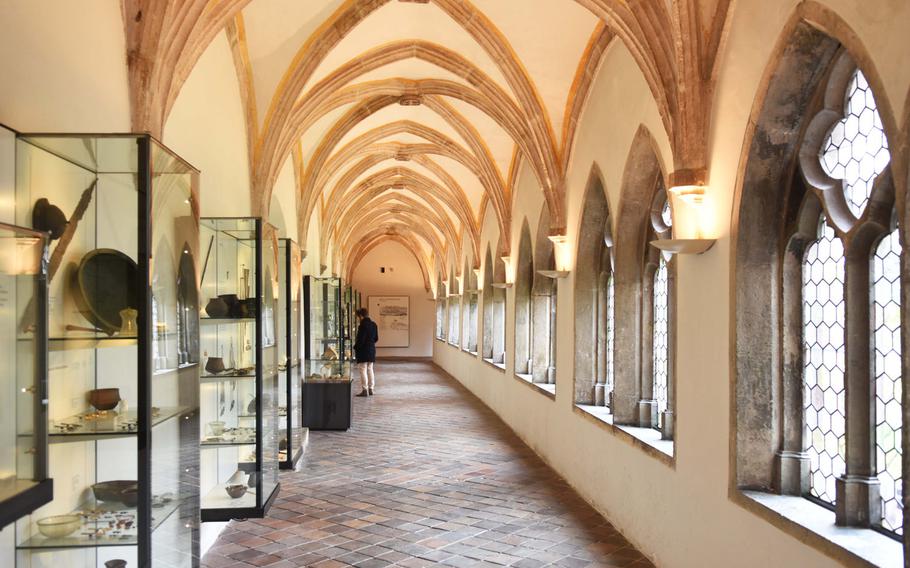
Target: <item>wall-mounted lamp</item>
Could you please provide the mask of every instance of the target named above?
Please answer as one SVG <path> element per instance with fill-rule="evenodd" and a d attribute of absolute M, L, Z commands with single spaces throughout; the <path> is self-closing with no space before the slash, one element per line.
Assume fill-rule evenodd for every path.
<path fill-rule="evenodd" d="M 545 277 L 556 279 L 561 279 L 567 277 L 571 271 L 565 270 L 538 270 L 537 273 Z"/>
<path fill-rule="evenodd" d="M 570 272 L 571 266 L 571 253 L 567 236 L 565 235 L 549 235 L 548 239 L 553 243 L 554 249 L 555 270 L 551 271 L 538 271 L 539 273 L 552 278 L 564 278 Z M 553 273 L 555 275 L 551 276 L 543 272 Z"/>
<path fill-rule="evenodd" d="M 511 288 L 514 280 L 511 263 L 511 257 L 508 255 L 504 255 L 500 257 L 504 264 L 505 282 L 493 282 L 492 287 L 502 289 Z"/>
<path fill-rule="evenodd" d="M 651 244 L 662 251 L 672 254 L 701 254 L 713 247 L 716 239 L 704 238 L 703 229 L 705 223 L 704 214 L 706 179 L 706 170 L 677 170 L 670 175 L 670 187 L 668 194 L 674 214 L 673 233 L 673 238 L 652 241 Z M 685 231 L 688 235 L 680 235 L 682 226 L 695 229 Z M 685 213 L 690 211 L 693 215 L 692 219 L 687 219 Z M 678 218 L 681 221 L 690 221 L 689 223 L 677 222 Z"/>

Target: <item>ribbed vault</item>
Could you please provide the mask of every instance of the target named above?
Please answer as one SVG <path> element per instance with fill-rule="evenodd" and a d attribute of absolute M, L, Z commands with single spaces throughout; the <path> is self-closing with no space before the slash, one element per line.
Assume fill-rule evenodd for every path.
<path fill-rule="evenodd" d="M 669 138 L 676 172 L 701 171 L 706 167 L 706 142 L 717 55 L 724 35 L 730 0 L 668 0 L 664 2 L 629 2 L 625 0 L 522 0 L 520 14 L 501 0 L 321 0 L 312 2 L 240 0 L 123 0 L 134 129 L 160 135 L 172 104 L 197 60 L 218 33 L 225 31 L 232 47 L 247 124 L 252 212 L 267 217 L 273 188 L 288 159 L 295 166 L 297 231 L 303 239 L 314 221 L 320 225 L 321 243 L 304 243 L 308 253 L 336 259 L 334 270 L 349 274 L 361 257 L 383 241 L 395 240 L 413 252 L 428 284 L 449 258 L 470 257 L 479 269 L 481 228 L 484 214 L 492 214 L 501 235 L 511 235 L 511 201 L 519 160 L 533 173 L 549 210 L 549 234 L 565 233 L 565 177 L 577 125 L 601 58 L 611 41 L 622 41 L 635 59 L 652 92 Z M 510 238 L 501 238 L 497 255 L 508 255 Z"/>

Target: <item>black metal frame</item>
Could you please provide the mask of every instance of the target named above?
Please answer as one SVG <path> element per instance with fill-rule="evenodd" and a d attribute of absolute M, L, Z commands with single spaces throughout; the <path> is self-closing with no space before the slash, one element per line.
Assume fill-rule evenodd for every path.
<path fill-rule="evenodd" d="M 316 360 L 321 359 L 322 354 L 313 354 L 311 351 L 311 336 L 313 323 L 310 314 L 313 308 L 311 304 L 311 291 L 314 280 L 322 280 L 331 278 L 337 280 L 339 285 L 338 290 L 339 297 L 337 299 L 336 316 L 339 328 L 338 331 L 338 348 L 339 362 L 345 362 L 345 356 L 344 352 L 345 342 L 342 329 L 343 325 L 342 319 L 342 315 L 343 292 L 341 279 L 336 277 L 322 277 L 307 275 L 303 277 L 304 309 L 304 325 L 305 343 L 304 359 L 309 360 Z"/>
<path fill-rule="evenodd" d="M 137 391 L 140 402 L 137 409 L 137 475 L 138 489 L 137 524 L 139 528 L 137 538 L 137 555 L 140 568 L 148 568 L 152 563 L 151 467 L 153 421 L 151 407 L 152 394 L 151 385 L 153 371 L 151 341 L 153 337 L 151 314 L 152 293 L 150 287 L 152 247 L 152 193 L 151 150 L 153 142 L 190 170 L 198 174 L 198 170 L 149 134 L 115 133 L 57 133 L 39 132 L 23 133 L 10 129 L 29 144 L 77 167 L 92 172 L 95 176 L 114 172 L 99 172 L 39 143 L 42 137 L 65 138 L 115 138 L 135 140 L 137 146 L 136 183 L 137 199 L 137 265 L 143 296 L 137 319 Z M 46 408 L 48 398 L 47 367 L 48 339 L 47 283 L 45 275 L 44 291 L 39 297 L 40 322 L 44 327 L 43 347 L 38 363 L 44 374 L 42 396 L 44 420 L 40 426 L 36 425 L 36 432 L 42 435 L 46 444 L 48 438 Z M 198 565 L 198 527 L 193 524 L 193 566 Z M 51 497 L 41 505 L 52 500 L 52 480 L 46 480 L 49 487 L 40 489 Z M 181 418 L 191 419 L 196 413 L 191 412 Z M 5 503 L 0 508 L 0 517 L 5 513 Z M 46 454 L 42 466 L 47 469 Z M 183 422 L 190 421 L 181 419 L 181 429 L 185 428 Z"/>
<path fill-rule="evenodd" d="M 35 335 L 36 350 L 34 364 L 34 383 L 33 432 L 37 448 L 34 459 L 34 476 L 37 484 L 0 502 L 0 529 L 31 513 L 37 509 L 53 500 L 53 480 L 48 477 L 48 437 L 47 418 L 48 396 L 48 338 L 47 278 L 48 262 L 46 233 L 0 222 L 0 227 L 24 235 L 30 235 L 42 240 L 44 249 L 40 272 L 35 279 L 33 297 L 36 308 L 35 317 L 37 324 Z M 9 129 L 13 134 L 17 134 L 15 130 Z"/>
<path fill-rule="evenodd" d="M 292 382 L 298 382 L 298 390 L 303 387 L 299 384 L 301 364 L 299 349 L 297 359 L 293 360 L 290 356 L 293 352 L 292 323 L 292 298 L 290 294 L 293 284 L 294 274 L 293 269 L 292 246 L 297 244 L 291 239 L 285 238 L 279 240 L 286 242 L 286 254 L 278 261 L 284 263 L 285 277 L 284 288 L 287 292 L 286 308 L 284 316 L 286 333 L 284 339 L 286 352 L 288 359 L 285 370 L 286 376 L 285 386 L 286 390 L 285 394 L 287 407 L 285 416 L 287 432 L 287 451 L 285 460 L 279 460 L 279 469 L 290 470 L 295 469 L 303 454 L 303 446 L 292 447 L 293 436 L 292 431 L 292 418 L 294 413 L 298 414 L 298 428 L 302 429 L 302 406 L 293 404 L 292 391 Z M 301 286 L 301 294 L 303 294 L 303 287 Z M 299 312 L 298 318 L 302 316 Z"/>
<path fill-rule="evenodd" d="M 256 335 L 256 376 L 255 380 L 256 406 L 256 460 L 257 472 L 261 472 L 263 461 L 263 393 L 264 369 L 262 335 L 263 325 L 262 317 L 263 311 L 262 274 L 263 234 L 262 219 L 258 217 L 204 217 L 204 219 L 221 220 L 253 219 L 255 226 L 255 240 L 257 244 L 255 252 L 255 268 L 256 272 L 255 285 L 256 296 L 259 300 L 259 307 L 256 311 L 255 323 Z M 202 522 L 226 522 L 232 520 L 244 520 L 250 518 L 264 518 L 280 491 L 280 484 L 276 483 L 275 488 L 263 502 L 263 476 L 259 474 L 256 481 L 256 507 L 210 508 L 200 507 L 200 517 Z"/>

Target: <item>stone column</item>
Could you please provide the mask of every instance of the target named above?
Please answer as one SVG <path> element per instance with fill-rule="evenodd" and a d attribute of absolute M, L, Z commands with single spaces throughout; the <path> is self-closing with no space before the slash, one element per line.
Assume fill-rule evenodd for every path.
<path fill-rule="evenodd" d="M 801 496 L 809 491 L 809 459 L 803 438 L 803 378 L 802 261 L 807 241 L 795 236 L 789 243 L 783 258 L 782 277 L 783 289 L 781 304 L 782 369 L 777 378 L 779 382 L 776 386 L 781 404 L 778 417 L 780 434 L 779 448 L 775 455 L 775 470 L 772 485 L 779 494 Z"/>
<path fill-rule="evenodd" d="M 844 526 L 869 527 L 881 519 L 880 485 L 876 473 L 874 435 L 875 428 L 874 389 L 871 360 L 872 341 L 870 311 L 870 256 L 868 242 L 847 240 L 845 286 L 846 318 L 845 350 L 846 354 L 846 473 L 836 480 L 836 524 Z"/>

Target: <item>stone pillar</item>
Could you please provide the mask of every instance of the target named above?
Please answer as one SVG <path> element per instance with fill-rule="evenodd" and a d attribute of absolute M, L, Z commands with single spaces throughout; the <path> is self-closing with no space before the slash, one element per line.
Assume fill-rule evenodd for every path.
<path fill-rule="evenodd" d="M 869 248 L 864 240 L 847 241 L 845 285 L 846 318 L 845 342 L 846 360 L 846 473 L 836 480 L 836 524 L 844 526 L 869 527 L 881 519 L 880 485 L 876 473 L 874 434 L 875 428 L 874 385 L 871 359 L 872 339 L 870 319 L 870 257 Z"/>
<path fill-rule="evenodd" d="M 778 418 L 780 434 L 779 448 L 775 455 L 775 469 L 772 485 L 779 494 L 801 496 L 809 491 L 809 460 L 803 437 L 803 375 L 802 268 L 802 259 L 807 243 L 806 239 L 795 236 L 789 243 L 783 258 L 782 269 L 783 292 L 781 297 L 782 341 L 782 369 L 776 387 L 780 393 L 781 406 Z"/>

